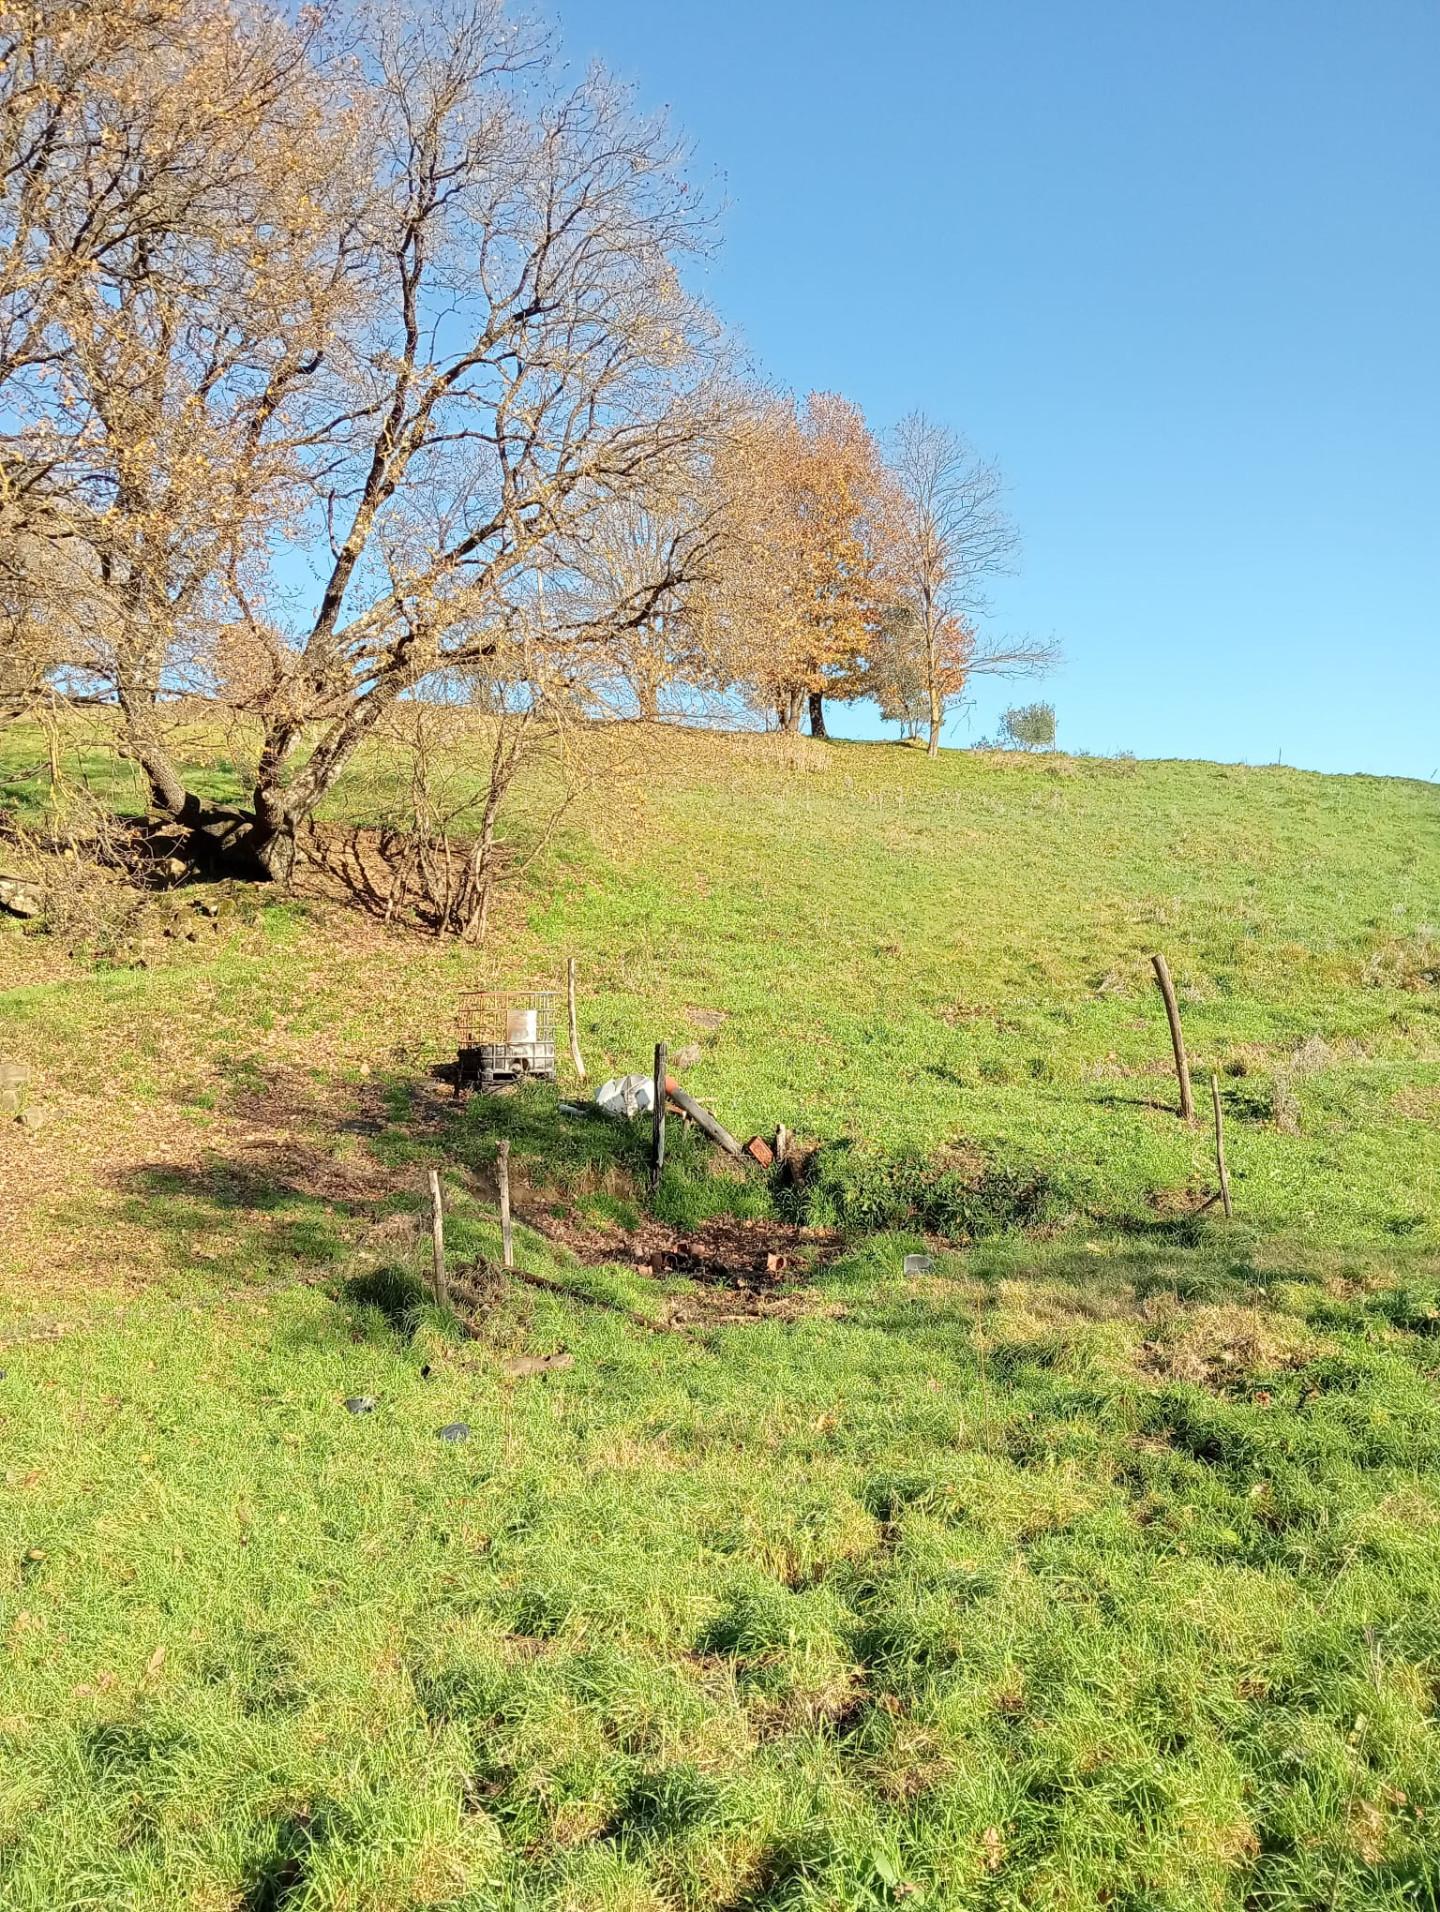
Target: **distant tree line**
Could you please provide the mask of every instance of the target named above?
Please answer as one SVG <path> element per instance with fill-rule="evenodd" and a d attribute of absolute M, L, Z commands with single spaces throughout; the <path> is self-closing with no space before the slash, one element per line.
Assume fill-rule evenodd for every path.
<path fill-rule="evenodd" d="M 480 859 L 524 751 L 593 716 L 713 708 L 823 735 L 826 699 L 873 697 L 886 717 L 937 749 L 945 716 L 974 674 L 1043 669 L 1048 647 L 984 637 L 985 587 L 1016 551 L 997 469 L 918 412 L 881 444 L 853 403 L 828 393 L 798 399 L 743 379 L 725 331 L 685 278 L 715 232 L 674 135 L 599 69 L 570 82 L 549 39 L 494 0 L 436 0 L 422 9 L 272 8 L 253 0 L 35 0 L 0 8 L 0 690 L 11 709 L 41 688 L 108 699 L 155 806 L 202 854 L 234 872 L 286 880 L 301 829 L 357 753 L 416 694 L 483 714 L 488 764 Z M 166 710 L 185 691 L 242 717 L 253 741 L 244 802 L 219 803 L 185 773 Z"/>

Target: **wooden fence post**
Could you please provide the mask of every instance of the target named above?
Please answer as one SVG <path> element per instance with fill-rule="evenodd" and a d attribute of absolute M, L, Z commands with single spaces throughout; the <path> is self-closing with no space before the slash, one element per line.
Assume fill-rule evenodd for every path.
<path fill-rule="evenodd" d="M 567 962 L 567 992 L 569 1047 L 572 1066 L 578 1080 L 584 1083 L 586 1072 L 579 1044 L 577 1016 L 577 960 L 572 956 Z"/>
<path fill-rule="evenodd" d="M 508 1269 L 513 1268 L 513 1241 L 508 1164 L 509 1140 L 503 1139 L 498 1142 L 496 1171 L 501 1224 L 503 1266 Z"/>
<path fill-rule="evenodd" d="M 1158 953 L 1152 956 L 1152 965 L 1163 997 L 1169 1025 L 1180 1092 L 1180 1117 L 1188 1123 L 1194 1120 L 1195 1112 L 1188 1065 L 1178 1007 L 1173 985 L 1164 956 Z"/>
<path fill-rule="evenodd" d="M 651 1183 L 652 1197 L 658 1190 L 664 1163 L 666 1135 L 666 1070 L 667 1054 L 666 1045 L 663 1041 L 656 1044 L 654 1054 L 654 1096 Z"/>
<path fill-rule="evenodd" d="M 429 1172 L 429 1183 L 432 1211 L 433 1288 L 436 1304 L 442 1308 L 448 1308 L 449 1302 L 445 1265 L 444 1222 L 442 1195 L 438 1171 L 432 1168 Z"/>
<path fill-rule="evenodd" d="M 1224 1215 L 1229 1219 L 1233 1214 L 1224 1143 L 1222 1104 L 1217 1073 L 1211 1071 L 1211 1084 L 1217 1164 Z"/>

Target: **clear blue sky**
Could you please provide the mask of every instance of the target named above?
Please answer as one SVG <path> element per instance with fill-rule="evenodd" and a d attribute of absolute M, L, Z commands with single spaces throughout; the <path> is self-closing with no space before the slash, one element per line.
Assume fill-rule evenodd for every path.
<path fill-rule="evenodd" d="M 652 107 L 667 103 L 725 202 L 723 250 L 707 277 L 710 294 L 771 376 L 793 387 L 843 390 L 882 428 L 916 405 L 954 424 L 1003 465 L 1025 544 L 1022 573 L 994 594 L 1001 627 L 1060 637 L 1067 663 L 1044 687 L 1071 748 L 1286 763 L 1427 777 L 1440 768 L 1440 13 L 1436 0 L 932 0 L 555 0 L 568 55 L 603 57 Z M 987 685 L 947 741 L 986 732 L 1015 688 Z"/>

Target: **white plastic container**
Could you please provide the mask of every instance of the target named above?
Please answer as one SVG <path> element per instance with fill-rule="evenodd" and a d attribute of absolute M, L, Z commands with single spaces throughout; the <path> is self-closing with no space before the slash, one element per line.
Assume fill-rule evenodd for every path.
<path fill-rule="evenodd" d="M 533 1045 L 537 1039 L 537 1014 L 536 1010 L 511 1009 L 506 1012 L 506 1041 L 512 1045 Z"/>

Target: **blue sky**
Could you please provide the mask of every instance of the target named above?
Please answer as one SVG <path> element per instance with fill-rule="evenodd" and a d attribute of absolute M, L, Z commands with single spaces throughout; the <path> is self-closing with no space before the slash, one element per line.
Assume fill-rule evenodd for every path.
<path fill-rule="evenodd" d="M 598 56 L 635 83 L 646 106 L 668 105 L 725 205 L 721 254 L 706 275 L 710 294 L 768 374 L 790 386 L 843 390 L 882 428 L 916 405 L 956 425 L 1004 467 L 1025 545 L 1022 572 L 994 592 L 997 628 L 1059 637 L 1067 662 L 1040 690 L 1057 705 L 1061 742 L 1071 747 L 1429 776 L 1440 770 L 1440 12 L 1435 0 L 956 0 L 911 0 L 881 8 L 862 0 L 562 0 L 556 9 L 571 59 Z M 1017 688 L 987 684 L 946 741 L 982 735 Z M 838 728 L 873 734 L 865 712 L 837 713 Z"/>

